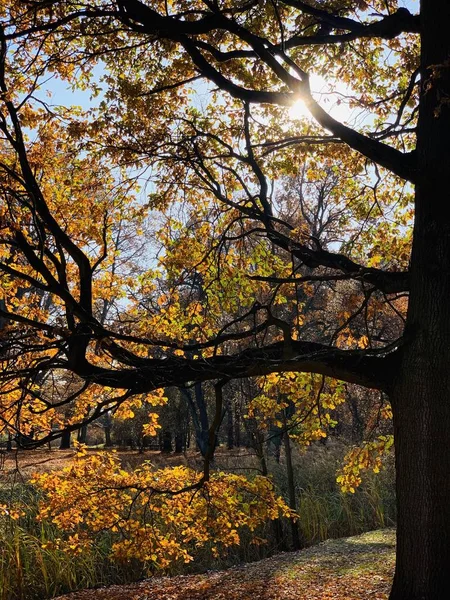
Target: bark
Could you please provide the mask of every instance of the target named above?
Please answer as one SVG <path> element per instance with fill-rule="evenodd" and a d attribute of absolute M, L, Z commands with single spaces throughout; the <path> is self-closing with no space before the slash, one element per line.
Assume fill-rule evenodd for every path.
<path fill-rule="evenodd" d="M 284 436 L 284 444 L 286 460 L 286 468 L 288 485 L 289 503 L 289 507 L 296 512 L 297 508 L 296 493 L 292 459 L 292 454 L 290 440 L 288 431 L 285 429 Z M 290 519 L 290 524 L 293 550 L 300 550 L 303 546 L 301 539 L 297 521 Z M 286 418 L 285 420 L 285 428 L 286 426 Z"/>
<path fill-rule="evenodd" d="M 241 445 L 241 420 L 240 407 L 237 402 L 236 404 L 235 402 L 234 421 L 234 443 L 235 447 L 239 448 Z"/>
<path fill-rule="evenodd" d="M 162 440 L 161 451 L 165 453 L 171 453 L 173 449 L 172 442 L 172 432 L 169 430 L 164 430 L 162 434 Z"/>
<path fill-rule="evenodd" d="M 348 407 L 349 407 L 352 419 L 351 432 L 351 436 L 353 444 L 361 444 L 364 438 L 364 429 L 365 425 L 364 420 L 360 414 L 359 405 L 357 399 L 351 395 L 351 392 L 348 396 Z"/>
<path fill-rule="evenodd" d="M 182 433 L 176 431 L 175 436 L 175 453 L 180 454 L 183 452 L 183 437 Z"/>
<path fill-rule="evenodd" d="M 23 434 L 19 433 L 15 438 L 17 446 L 20 448 L 25 449 L 31 449 L 33 448 L 34 440 L 33 432 L 28 435 Z"/>
<path fill-rule="evenodd" d="M 230 396 L 227 399 L 226 407 L 227 413 L 227 449 L 232 450 L 234 447 L 234 434 L 233 411 L 233 402 Z"/>
<path fill-rule="evenodd" d="M 111 431 L 111 427 L 108 423 L 108 425 L 105 425 L 104 429 L 105 439 L 105 447 L 112 447 Z"/>
<path fill-rule="evenodd" d="M 278 465 L 280 463 L 283 432 L 282 428 L 274 425 L 269 428 L 269 437 L 268 446 L 270 450 Z"/>
<path fill-rule="evenodd" d="M 180 387 L 180 392 L 182 396 L 186 401 L 194 425 L 196 441 L 201 455 L 204 457 L 208 451 L 209 437 L 209 422 L 206 403 L 204 396 L 202 384 L 197 382 L 194 387 L 194 397 L 192 394 L 191 390 L 184 386 Z"/>
<path fill-rule="evenodd" d="M 271 527 L 275 545 L 277 551 L 287 551 L 289 548 L 283 533 L 283 526 L 280 518 L 276 518 L 270 522 L 270 527 Z M 261 474 L 266 477 L 269 475 L 266 458 L 264 453 L 263 436 L 254 435 L 255 445 L 255 451 L 260 463 L 261 470 Z"/>
<path fill-rule="evenodd" d="M 351 130 L 333 119 L 310 99 L 308 104 L 319 123 L 363 155 L 416 184 L 416 217 L 410 275 L 407 282 L 410 296 L 405 339 L 393 381 L 384 356 L 342 351 L 304 342 L 278 343 L 267 348 L 246 351 L 237 357 L 218 356 L 204 361 L 200 373 L 198 361 L 136 360 L 136 368 L 129 360 L 128 354 L 110 343 L 110 347 L 127 366 L 120 371 L 90 365 L 85 357 L 88 340 L 92 333 L 87 325 L 68 340 L 68 367 L 83 378 L 114 388 L 126 388 L 138 393 L 169 385 L 182 385 L 185 381 L 216 380 L 217 376 L 233 378 L 262 375 L 277 371 L 295 371 L 314 372 L 382 390 L 388 389 L 393 406 L 396 446 L 398 514 L 398 542 L 397 565 L 391 600 L 445 600 L 448 596 L 448 574 L 450 570 L 450 454 L 447 448 L 450 414 L 448 391 L 450 387 L 450 220 L 446 204 L 450 188 L 450 35 L 450 2 L 446 0 L 422 0 L 420 21 L 397 11 L 374 24 L 367 24 L 365 34 L 389 37 L 403 31 L 422 31 L 421 67 L 423 87 L 419 117 L 417 152 L 405 156 L 395 149 Z M 200 72 L 232 95 L 245 101 L 287 103 L 292 100 L 288 93 L 247 90 L 226 79 L 199 51 L 198 36 L 215 28 L 226 29 L 239 36 L 245 30 L 232 19 L 224 20 L 212 13 L 196 21 L 173 19 L 160 15 L 136 0 L 129 0 L 119 14 L 125 26 L 170 39 L 180 39 Z M 35 210 L 57 242 L 71 256 L 80 273 L 80 302 L 75 301 L 68 290 L 55 279 L 33 251 L 24 235 L 18 232 L 15 242 L 52 292 L 58 295 L 83 324 L 89 323 L 92 312 L 91 266 L 87 257 L 59 226 L 49 211 L 27 158 L 17 116 L 7 101 L 15 130 L 15 149 L 21 164 L 23 178 L 32 194 Z M 251 36 L 252 50 L 268 64 L 281 68 L 270 49 Z M 325 20 L 322 10 L 319 19 L 336 29 L 358 34 L 362 25 Z M 12 317 L 4 311 L 1 316 L 52 332 L 53 327 L 18 316 Z M 32 284 L 37 281 L 4 265 L 3 270 Z M 296 0 L 295 5 L 311 12 L 322 9 Z M 285 358 L 286 350 L 291 350 L 293 358 Z M 285 74 L 289 81 L 293 76 L 286 70 Z"/>
<path fill-rule="evenodd" d="M 61 451 L 63 449 L 70 449 L 71 445 L 71 432 L 67 430 L 64 430 L 61 437 L 60 447 Z"/>
<path fill-rule="evenodd" d="M 87 425 L 83 425 L 78 432 L 77 439 L 78 442 L 84 444 L 86 444 L 87 436 Z"/>
<path fill-rule="evenodd" d="M 189 414 L 188 416 L 186 433 L 186 437 L 185 448 L 186 449 L 190 448 L 191 442 L 191 430 L 189 420 Z"/>
<path fill-rule="evenodd" d="M 104 419 L 104 426 L 103 424 L 105 439 L 105 447 L 111 447 L 113 446 L 112 439 L 112 418 L 110 414 L 106 412 Z"/>
<path fill-rule="evenodd" d="M 443 600 L 448 598 L 448 576 L 450 568 L 450 455 L 448 448 L 450 425 L 450 303 L 450 214 L 447 207 L 450 185 L 450 106 L 448 102 L 450 95 L 450 37 L 448 33 L 450 22 L 450 3 L 446 0 L 422 0 L 422 76 L 423 86 L 419 119 L 417 151 L 419 168 L 417 180 L 415 229 L 411 265 L 411 291 L 402 361 L 391 395 L 394 412 L 394 427 L 396 450 L 398 519 L 397 536 L 398 543 L 396 572 L 390 600 Z"/>

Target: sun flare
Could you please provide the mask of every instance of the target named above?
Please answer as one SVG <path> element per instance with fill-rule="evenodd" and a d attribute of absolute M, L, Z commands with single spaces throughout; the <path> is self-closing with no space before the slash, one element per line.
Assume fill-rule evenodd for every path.
<path fill-rule="evenodd" d="M 292 105 L 289 109 L 289 118 L 292 120 L 296 120 L 311 119 L 311 115 L 305 104 L 303 100 L 299 99 L 294 103 Z"/>

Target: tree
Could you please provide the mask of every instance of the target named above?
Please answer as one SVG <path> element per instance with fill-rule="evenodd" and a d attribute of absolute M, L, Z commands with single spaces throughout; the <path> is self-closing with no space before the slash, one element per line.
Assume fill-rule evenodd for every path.
<path fill-rule="evenodd" d="M 447 597 L 450 533 L 450 454 L 444 450 L 450 424 L 449 383 L 449 224 L 443 202 L 449 189 L 450 5 L 444 0 L 422 0 L 419 15 L 391 0 L 371 2 L 275 0 L 173 2 L 118 0 L 88 2 L 7 0 L 1 7 L 1 228 L 3 405 L 1 419 L 11 429 L 23 428 L 40 413 L 42 429 L 53 403 L 32 393 L 35 377 L 69 370 L 87 384 L 121 391 L 89 410 L 89 422 L 132 396 L 167 386 L 215 379 L 217 392 L 216 413 L 209 430 L 214 441 L 222 410 L 221 386 L 225 380 L 283 372 L 313 372 L 388 393 L 394 418 L 398 508 L 397 565 L 390 600 L 440 600 Z M 101 279 L 111 243 L 111 223 L 124 202 L 138 214 L 143 205 L 129 200 L 140 169 L 154 185 L 145 208 L 163 211 L 183 200 L 183 210 L 199 219 L 195 240 L 173 217 L 167 217 L 162 267 L 146 269 L 137 282 L 116 281 L 129 304 L 118 306 L 118 317 L 101 322 L 96 304 L 102 301 Z M 312 169 L 336 169 L 336 205 L 342 206 L 342 241 L 327 248 L 279 216 L 269 183 L 283 174 L 294 174 L 307 153 L 312 157 Z M 92 78 L 92 65 L 101 61 L 103 91 L 98 110 L 86 115 L 50 106 L 36 94 L 39 82 L 50 72 L 99 93 L 99 82 Z M 291 289 L 309 291 L 319 282 L 326 287 L 327 318 L 306 329 L 283 318 L 277 307 L 285 302 L 303 303 Z M 311 91 L 309 72 L 322 75 L 351 107 L 370 110 L 370 116 L 353 128 L 330 116 Z M 175 286 L 163 292 L 160 282 L 177 276 L 181 287 L 186 273 L 201 270 L 207 297 L 202 307 L 194 300 L 187 310 Z M 288 124 L 287 109 L 300 98 L 315 120 Z M 196 84 L 213 97 L 203 109 L 191 100 Z M 356 339 L 349 328 L 355 314 L 365 326 L 366 334 Z M 332 309 L 345 325 L 346 336 L 334 335 Z M 379 318 L 380 306 L 396 324 L 387 327 Z M 54 308 L 44 309 L 41 294 L 52 294 Z M 351 300 L 350 315 L 342 305 L 343 297 Z M 409 299 L 405 318 L 405 294 Z"/>

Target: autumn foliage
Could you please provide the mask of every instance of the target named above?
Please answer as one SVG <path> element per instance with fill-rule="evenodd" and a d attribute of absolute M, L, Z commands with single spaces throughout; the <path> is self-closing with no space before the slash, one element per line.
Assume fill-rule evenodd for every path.
<path fill-rule="evenodd" d="M 114 453 L 86 456 L 81 447 L 77 460 L 61 473 L 48 473 L 36 476 L 34 481 L 46 492 L 39 518 L 52 519 L 61 529 L 70 532 L 68 549 L 80 553 L 96 533 L 106 530 L 118 534 L 112 550 L 116 558 L 123 560 L 135 558 L 156 568 L 163 569 L 177 561 L 189 562 L 193 559 L 191 551 L 207 545 L 216 556 L 224 548 L 240 544 L 239 532 L 244 528 L 254 531 L 268 520 L 291 516 L 291 512 L 282 499 L 276 496 L 272 484 L 265 477 L 257 477 L 250 481 L 244 476 L 216 472 L 202 486 L 200 474 L 183 466 L 156 470 L 148 463 L 131 473 L 120 468 L 119 461 Z"/>

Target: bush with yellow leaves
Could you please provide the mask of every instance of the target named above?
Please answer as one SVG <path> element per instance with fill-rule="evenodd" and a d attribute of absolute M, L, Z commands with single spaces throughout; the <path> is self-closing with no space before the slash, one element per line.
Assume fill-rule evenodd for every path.
<path fill-rule="evenodd" d="M 240 475 L 214 472 L 205 481 L 202 474 L 182 466 L 154 470 L 148 461 L 139 469 L 130 473 L 121 469 L 117 456 L 113 453 L 87 455 L 82 451 L 72 464 L 60 472 L 35 475 L 34 482 L 45 491 L 46 497 L 40 508 L 40 519 L 50 519 L 61 529 L 70 532 L 72 543 L 85 544 L 100 531 L 110 530 L 116 538 L 112 548 L 114 556 L 124 561 L 135 559 L 152 564 L 154 568 L 165 568 L 177 561 L 193 561 L 192 551 L 207 545 L 216 556 L 223 549 L 240 543 L 240 533 L 245 527 L 252 531 L 268 520 L 293 515 L 282 499 L 275 494 L 272 483 L 266 478 L 258 476 L 252 480 Z"/>

